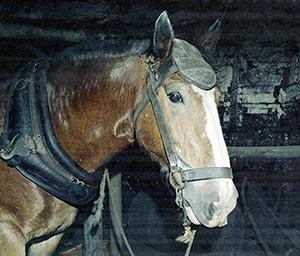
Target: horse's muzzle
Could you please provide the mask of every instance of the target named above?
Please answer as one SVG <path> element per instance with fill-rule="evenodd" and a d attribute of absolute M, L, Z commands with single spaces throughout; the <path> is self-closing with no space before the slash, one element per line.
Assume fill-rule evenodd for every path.
<path fill-rule="evenodd" d="M 188 183 L 184 189 L 183 192 L 184 203 L 188 218 L 194 224 L 198 225 L 202 224 L 206 226 L 211 228 L 216 227 L 221 227 L 227 225 L 227 217 L 230 213 L 235 208 L 238 195 L 237 191 L 231 179 L 216 179 L 218 180 L 202 181 L 196 181 L 192 183 Z"/>

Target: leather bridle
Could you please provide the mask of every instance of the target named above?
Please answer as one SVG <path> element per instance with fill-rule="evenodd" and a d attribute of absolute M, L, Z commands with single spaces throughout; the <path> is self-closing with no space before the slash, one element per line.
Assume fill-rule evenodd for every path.
<path fill-rule="evenodd" d="M 175 149 L 173 141 L 166 121 L 164 112 L 159 101 L 158 92 L 165 80 L 172 75 L 180 72 L 173 59 L 171 54 L 166 60 L 161 63 L 151 60 L 148 61 L 147 80 L 147 94 L 137 106 L 133 114 L 133 122 L 136 123 L 140 114 L 150 101 L 154 113 L 156 121 L 161 137 L 167 161 L 168 161 L 170 172 L 169 179 L 176 192 L 176 203 L 180 208 L 184 209 L 184 200 L 182 195 L 182 191 L 185 187 L 185 183 L 201 180 L 224 178 L 233 179 L 232 170 L 230 167 L 206 167 L 192 168 L 180 158 Z M 174 176 L 182 180 L 182 185 L 176 182 Z"/>

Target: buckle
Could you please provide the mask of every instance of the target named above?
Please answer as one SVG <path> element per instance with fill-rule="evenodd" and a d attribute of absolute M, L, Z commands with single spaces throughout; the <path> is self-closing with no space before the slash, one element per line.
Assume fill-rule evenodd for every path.
<path fill-rule="evenodd" d="M 26 88 L 30 81 L 28 78 L 22 78 L 18 80 L 15 84 L 15 86 L 16 90 L 20 91 Z"/>
<path fill-rule="evenodd" d="M 33 150 L 35 149 L 35 145 L 33 141 L 30 137 L 27 136 L 23 137 L 25 136 L 16 135 L 12 140 L 11 142 L 7 140 L 2 139 L 0 153 L 1 158 L 5 160 L 9 160 L 10 159 L 16 155 L 23 157 L 28 157 Z"/>
<path fill-rule="evenodd" d="M 3 138 L 3 136 L 1 136 L 0 139 L 0 152 L 2 155 L 2 152 L 10 152 L 12 150 L 12 146 L 10 142 L 11 141 L 7 141 L 9 140 Z"/>
<path fill-rule="evenodd" d="M 172 186 L 176 189 L 181 190 L 185 187 L 185 183 L 182 179 L 182 176 L 181 171 L 177 170 L 179 171 L 171 171 L 169 176 L 170 178 L 170 182 Z"/>

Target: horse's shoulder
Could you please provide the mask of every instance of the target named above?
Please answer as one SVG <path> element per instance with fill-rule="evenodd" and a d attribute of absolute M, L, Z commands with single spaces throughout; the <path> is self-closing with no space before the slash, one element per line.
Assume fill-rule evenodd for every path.
<path fill-rule="evenodd" d="M 7 166 L 4 162 L 0 161 L 0 222 L 14 223 L 14 225 L 20 227 L 24 236 L 27 236 L 28 239 L 55 231 L 59 228 L 63 231 L 66 228 L 72 224 L 77 213 L 77 210 L 49 194 L 25 178 L 13 168 Z"/>

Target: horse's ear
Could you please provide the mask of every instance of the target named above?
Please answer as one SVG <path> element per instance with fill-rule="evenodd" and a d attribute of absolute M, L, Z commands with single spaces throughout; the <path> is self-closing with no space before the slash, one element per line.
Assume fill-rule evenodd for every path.
<path fill-rule="evenodd" d="M 155 25 L 155 29 L 153 41 L 153 49 L 155 54 L 158 58 L 162 59 L 166 58 L 170 54 L 172 50 L 172 46 L 174 35 L 173 29 L 172 27 L 166 11 L 162 12 L 156 21 Z"/>
<path fill-rule="evenodd" d="M 217 19 L 214 24 L 210 27 L 207 33 L 198 40 L 197 45 L 200 49 L 204 49 L 207 54 L 211 56 L 212 55 L 214 54 L 216 47 L 221 35 L 221 20 L 219 19 Z"/>

